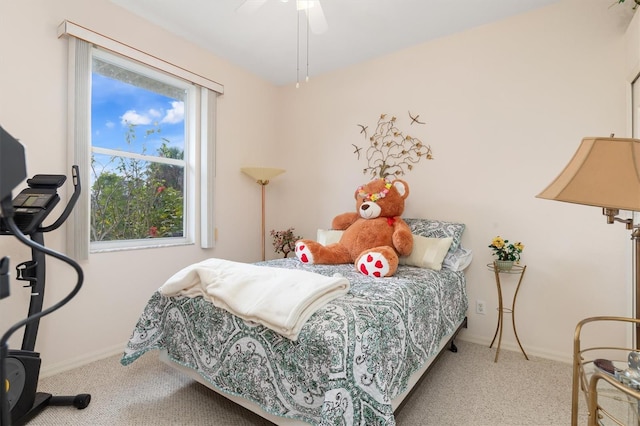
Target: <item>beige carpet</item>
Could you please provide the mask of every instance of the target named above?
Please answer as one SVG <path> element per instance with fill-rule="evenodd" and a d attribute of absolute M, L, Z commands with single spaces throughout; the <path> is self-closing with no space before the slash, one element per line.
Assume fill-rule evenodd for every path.
<path fill-rule="evenodd" d="M 537 358 L 526 361 L 520 352 L 501 350 L 498 363 L 493 363 L 495 350 L 484 346 L 458 340 L 459 353 L 446 352 L 396 416 L 397 425 L 484 425 L 489 426 L 510 425 L 564 426 L 570 424 L 571 394 L 571 365 Z M 124 367 L 119 364 L 119 357 L 113 357 L 41 380 L 39 390 L 59 395 L 90 393 L 93 399 L 87 409 L 79 410 L 72 407 L 49 407 L 32 420 L 28 425 L 108 425 L 112 426 L 137 425 L 161 426 L 168 425 L 264 425 L 271 424 L 199 384 L 190 380 L 157 360 L 157 352 L 149 352 L 130 366 Z M 586 425 L 586 410 L 581 396 L 581 425 Z"/>

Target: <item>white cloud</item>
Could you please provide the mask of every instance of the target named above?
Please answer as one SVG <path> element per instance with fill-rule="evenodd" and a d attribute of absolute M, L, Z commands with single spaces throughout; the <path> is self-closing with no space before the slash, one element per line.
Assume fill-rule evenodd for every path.
<path fill-rule="evenodd" d="M 155 109 L 149 109 L 147 112 L 139 113 L 135 110 L 128 110 L 120 117 L 122 126 L 131 125 L 148 125 L 155 121 L 163 115 L 162 111 Z M 173 124 L 178 123 L 184 120 L 184 102 L 175 101 L 171 103 L 171 109 L 167 110 L 162 119 L 161 118 L 161 123 L 166 123 Z"/>
<path fill-rule="evenodd" d="M 152 122 L 151 118 L 147 115 L 143 115 L 139 114 L 134 110 L 130 110 L 124 113 L 121 117 L 121 124 L 124 125 L 132 124 L 133 125 L 146 125 Z"/>
<path fill-rule="evenodd" d="M 107 121 L 105 125 L 108 129 L 111 129 L 115 127 L 115 123 L 111 121 Z"/>
<path fill-rule="evenodd" d="M 165 116 L 162 120 L 163 123 L 168 123 L 173 124 L 178 123 L 184 120 L 184 102 L 175 101 L 171 102 L 172 108 L 166 112 Z"/>

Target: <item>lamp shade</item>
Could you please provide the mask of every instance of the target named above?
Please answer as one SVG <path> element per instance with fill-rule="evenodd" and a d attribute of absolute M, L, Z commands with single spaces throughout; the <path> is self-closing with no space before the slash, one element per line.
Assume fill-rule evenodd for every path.
<path fill-rule="evenodd" d="M 588 137 L 582 140 L 581 144 L 571 160 L 565 168 L 547 188 L 536 196 L 540 198 L 621 210 L 640 211 L 640 140 L 628 138 L 610 138 Z"/>
<path fill-rule="evenodd" d="M 241 171 L 254 179 L 259 183 L 264 184 L 268 183 L 269 180 L 285 172 L 285 170 L 276 168 L 254 167 L 242 167 Z"/>

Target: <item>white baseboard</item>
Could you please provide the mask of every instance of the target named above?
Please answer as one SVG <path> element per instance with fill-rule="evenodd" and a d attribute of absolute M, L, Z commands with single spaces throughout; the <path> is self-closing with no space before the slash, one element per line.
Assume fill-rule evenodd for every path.
<path fill-rule="evenodd" d="M 523 344 L 524 349 L 528 356 L 534 356 L 568 364 L 572 364 L 572 355 L 568 355 L 564 353 L 549 351 L 548 350 L 529 346 Z M 487 346 L 487 348 L 492 340 L 476 336 L 471 335 L 468 333 L 459 333 L 458 339 L 472 343 Z M 506 350 L 520 352 L 519 346 L 514 342 L 507 342 L 503 341 L 501 345 L 501 350 Z"/>
<path fill-rule="evenodd" d="M 125 342 L 71 359 L 58 363 L 43 366 L 40 373 L 40 377 L 48 377 L 57 374 L 100 360 L 123 353 L 125 347 L 127 342 Z M 527 346 L 525 346 L 526 355 L 538 357 L 569 364 L 572 364 L 572 358 L 563 353 L 554 352 L 543 349 Z M 480 345 L 488 346 L 491 340 L 481 337 L 472 335 L 464 330 L 457 336 L 457 339 Z M 520 349 L 516 343 L 508 342 L 503 342 L 501 346 L 501 350 L 506 350 L 520 352 Z"/>
<path fill-rule="evenodd" d="M 63 361 L 58 363 L 47 365 L 43 365 L 40 372 L 40 377 L 44 378 L 68 371 L 75 368 L 116 355 L 124 353 L 124 349 L 127 343 L 126 341 L 119 344 L 113 345 L 112 347 L 104 348 L 98 351 L 81 355 L 81 356 Z"/>

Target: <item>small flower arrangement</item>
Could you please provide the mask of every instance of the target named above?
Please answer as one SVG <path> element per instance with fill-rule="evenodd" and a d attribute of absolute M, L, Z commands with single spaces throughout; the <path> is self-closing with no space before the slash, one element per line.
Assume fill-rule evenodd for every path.
<path fill-rule="evenodd" d="M 509 240 L 504 239 L 498 236 L 493 239 L 491 243 L 488 247 L 492 249 L 494 255 L 498 257 L 498 260 L 505 261 L 513 261 L 518 262 L 520 259 L 520 255 L 524 249 L 524 245 L 520 242 L 513 243 L 509 243 Z"/>
<path fill-rule="evenodd" d="M 293 252 L 295 249 L 295 242 L 303 237 L 295 236 L 293 232 L 295 228 L 290 228 L 286 230 L 280 231 L 271 230 L 270 234 L 273 238 L 273 245 L 276 253 L 283 253 L 285 258 L 287 258 L 289 253 Z"/>

